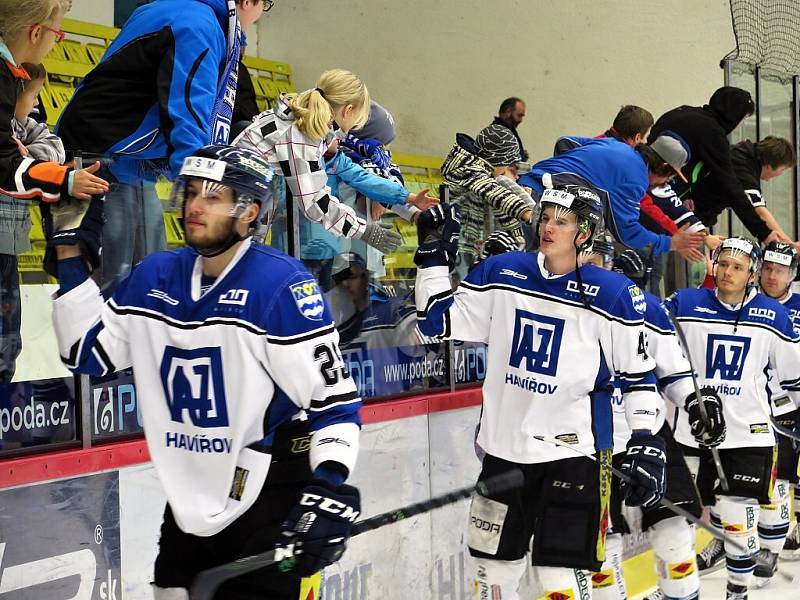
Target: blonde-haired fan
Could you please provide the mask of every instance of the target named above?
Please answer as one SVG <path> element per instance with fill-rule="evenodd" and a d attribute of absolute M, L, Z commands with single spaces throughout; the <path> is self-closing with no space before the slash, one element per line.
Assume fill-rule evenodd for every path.
<path fill-rule="evenodd" d="M 40 199 L 45 202 L 57 202 L 68 193 L 79 199 L 88 200 L 92 194 L 102 194 L 108 190 L 107 182 L 93 174 L 100 168 L 99 162 L 79 171 L 57 163 L 38 160 L 30 156 L 23 156 L 13 136 L 11 122 L 14 115 L 17 96 L 23 82 L 31 79 L 21 64 L 26 63 L 39 64 L 56 43 L 60 42 L 64 35 L 59 29 L 63 16 L 70 6 L 69 0 L 0 0 L 0 98 L 0 188 L 9 196 L 30 199 Z"/>
<path fill-rule="evenodd" d="M 324 152 L 333 139 L 344 137 L 350 129 L 360 127 L 369 119 L 370 99 L 366 85 L 354 74 L 341 68 L 324 71 L 314 87 L 298 94 L 282 95 L 275 107 L 260 114 L 234 141 L 234 145 L 254 150 L 284 175 L 288 192 L 310 220 L 321 224 L 333 234 L 350 238 L 360 239 L 384 253 L 391 253 L 399 244 L 402 238 L 399 234 L 378 223 L 367 223 L 356 215 L 352 208 L 342 203 L 330 193 L 325 170 Z"/>

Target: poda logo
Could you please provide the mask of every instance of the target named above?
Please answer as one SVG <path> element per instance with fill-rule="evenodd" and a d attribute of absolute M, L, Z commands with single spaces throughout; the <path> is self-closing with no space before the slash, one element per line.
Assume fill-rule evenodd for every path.
<path fill-rule="evenodd" d="M 492 533 L 500 533 L 501 529 L 500 524 L 491 522 L 487 520 L 482 519 L 475 516 L 471 516 L 470 518 L 472 525 L 478 529 Z"/>

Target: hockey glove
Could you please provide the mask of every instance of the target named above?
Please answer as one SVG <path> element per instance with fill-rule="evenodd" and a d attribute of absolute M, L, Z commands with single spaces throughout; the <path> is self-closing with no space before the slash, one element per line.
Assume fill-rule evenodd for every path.
<path fill-rule="evenodd" d="M 414 257 L 414 262 L 422 268 L 437 266 L 446 266 L 452 270 L 455 265 L 458 254 L 458 245 L 460 234 L 460 210 L 458 205 L 439 204 L 423 212 L 418 218 L 417 222 L 419 246 Z"/>
<path fill-rule="evenodd" d="M 57 259 L 56 246 L 79 246 L 90 272 L 100 265 L 101 235 L 104 222 L 104 195 L 95 195 L 88 201 L 65 197 L 56 203 L 41 203 L 41 212 L 43 229 L 47 240 L 43 264 L 44 271 L 52 276 L 57 277 Z"/>
<path fill-rule="evenodd" d="M 366 225 L 365 230 L 360 239 L 370 246 L 374 247 L 380 252 L 384 254 L 388 254 L 395 251 L 402 241 L 402 237 L 398 232 L 394 231 L 390 225 L 377 222 L 371 222 Z"/>
<path fill-rule="evenodd" d="M 800 409 L 798 409 L 775 417 L 775 421 L 779 425 L 787 429 L 796 436 L 800 436 Z M 791 443 L 794 450 L 796 452 L 800 451 L 800 442 L 796 439 L 791 439 Z"/>
<path fill-rule="evenodd" d="M 664 495 L 666 487 L 666 461 L 665 444 L 662 438 L 647 432 L 634 432 L 627 444 L 627 452 L 620 469 L 630 477 L 630 482 L 622 481 L 621 487 L 625 503 L 629 506 L 640 506 L 645 509 L 657 505 Z"/>
<path fill-rule="evenodd" d="M 359 489 L 346 484 L 337 486 L 320 479 L 313 479 L 303 490 L 298 503 L 291 511 L 281 526 L 281 539 L 276 545 L 284 554 L 280 569 L 287 570 L 300 577 L 308 577 L 337 561 L 343 553 L 352 527 L 361 512 Z"/>
<path fill-rule="evenodd" d="M 361 139 L 351 134 L 341 141 L 342 145 L 357 153 L 363 157 L 372 161 L 376 166 L 382 170 L 388 169 L 391 163 L 391 158 L 379 140 L 371 138 Z"/>
<path fill-rule="evenodd" d="M 501 230 L 497 230 L 490 234 L 483 245 L 479 257 L 482 259 L 492 256 L 509 252 L 514 251 L 519 249 L 515 239 L 508 232 Z"/>
<path fill-rule="evenodd" d="M 716 391 L 710 387 L 702 387 L 699 392 L 708 417 L 707 423 L 703 420 L 697 397 L 694 393 L 689 395 L 686 400 L 685 407 L 688 413 L 691 432 L 697 442 L 702 445 L 709 447 L 716 447 L 726 439 L 726 427 L 721 400 Z"/>
<path fill-rule="evenodd" d="M 645 274 L 645 266 L 639 254 L 630 249 L 626 250 L 614 258 L 613 265 L 613 270 L 622 273 L 634 282 L 641 281 Z"/>

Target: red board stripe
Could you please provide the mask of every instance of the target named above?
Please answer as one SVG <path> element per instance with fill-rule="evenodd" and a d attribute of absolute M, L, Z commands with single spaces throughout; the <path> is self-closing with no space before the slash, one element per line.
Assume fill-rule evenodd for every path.
<path fill-rule="evenodd" d="M 36 483 L 43 481 L 80 475 L 148 462 L 150 458 L 144 439 L 114 443 L 88 449 L 79 449 L 45 453 L 0 461 L 0 488 Z M 363 424 L 376 423 L 480 405 L 482 398 L 480 387 L 474 387 L 452 392 L 439 392 L 367 404 L 360 410 Z"/>

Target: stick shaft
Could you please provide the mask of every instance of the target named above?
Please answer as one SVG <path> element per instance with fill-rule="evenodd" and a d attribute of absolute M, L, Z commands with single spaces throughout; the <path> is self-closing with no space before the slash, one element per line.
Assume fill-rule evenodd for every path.
<path fill-rule="evenodd" d="M 679 341 L 683 348 L 688 362 L 690 366 L 691 377 L 702 420 L 707 427 L 709 423 L 709 417 L 703 401 L 698 382 L 696 372 L 687 340 L 684 332 L 677 318 L 667 310 L 667 313 L 676 331 Z M 717 448 L 712 447 L 710 449 L 719 480 L 721 489 L 726 493 L 730 491 L 727 479 L 723 469 L 719 452 Z"/>
<path fill-rule="evenodd" d="M 525 480 L 518 469 L 503 473 L 478 484 L 462 488 L 357 522 L 352 528 L 350 538 L 441 507 L 469 498 L 475 492 L 485 495 L 491 492 L 499 492 L 521 486 Z M 190 596 L 191 600 L 211 600 L 219 586 L 229 579 L 260 569 L 268 567 L 280 562 L 286 558 L 285 553 L 276 549 L 253 555 L 200 572 L 193 582 Z"/>

